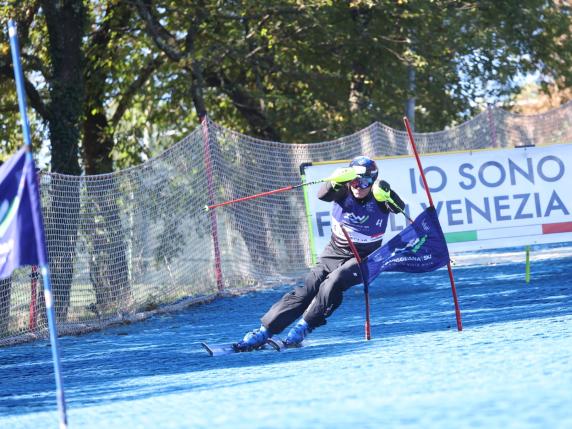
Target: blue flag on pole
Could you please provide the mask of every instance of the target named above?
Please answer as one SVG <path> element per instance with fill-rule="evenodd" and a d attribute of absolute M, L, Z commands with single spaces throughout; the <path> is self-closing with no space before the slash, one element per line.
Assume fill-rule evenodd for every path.
<path fill-rule="evenodd" d="M 416 218 L 416 219 L 395 237 L 368 256 L 364 264 L 366 269 L 364 274 L 369 282 L 376 278 L 382 271 L 393 271 L 417 273 L 433 271 L 446 265 L 450 259 L 446 242 L 434 207 L 429 207 Z"/>
<path fill-rule="evenodd" d="M 31 154 L 24 147 L 0 167 L 0 279 L 9 277 L 16 268 L 26 265 L 45 265 L 47 261 L 42 220 L 38 217 L 41 212 L 39 195 L 34 164 Z"/>

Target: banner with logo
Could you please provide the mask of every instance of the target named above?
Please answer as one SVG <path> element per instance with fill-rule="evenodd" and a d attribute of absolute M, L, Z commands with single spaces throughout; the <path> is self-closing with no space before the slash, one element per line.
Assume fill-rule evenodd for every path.
<path fill-rule="evenodd" d="M 44 234 L 41 221 L 34 222 L 34 213 L 39 213 L 40 207 L 39 195 L 36 183 L 34 164 L 30 153 L 23 147 L 4 164 L 0 168 L 0 279 L 9 277 L 15 268 L 26 265 L 46 263 L 47 259 L 44 238 Z M 32 210 L 35 205 L 36 211 Z"/>
<path fill-rule="evenodd" d="M 482 150 L 440 154 L 422 155 L 421 159 L 440 223 L 451 251 L 463 251 L 535 244 L 572 241 L 572 144 L 559 144 L 554 146 Z M 382 180 L 386 180 L 407 204 L 406 211 L 411 218 L 415 218 L 428 206 L 427 198 L 414 156 L 376 159 Z M 320 184 L 307 187 L 307 207 L 312 226 L 314 249 L 315 254 L 319 254 L 330 239 L 330 214 L 331 204 L 317 199 L 316 195 Z M 350 160 L 338 160 L 327 163 L 317 163 L 304 167 L 305 180 L 309 182 L 327 177 L 338 167 L 348 165 Z M 405 228 L 408 223 L 403 215 L 391 214 L 384 243 Z"/>
<path fill-rule="evenodd" d="M 391 271 L 415 273 L 430 272 L 446 265 L 450 260 L 446 242 L 434 208 L 429 206 L 425 211 L 420 214 L 414 221 L 380 248 L 370 254 L 366 259 L 364 274 L 369 283 L 383 271 Z"/>

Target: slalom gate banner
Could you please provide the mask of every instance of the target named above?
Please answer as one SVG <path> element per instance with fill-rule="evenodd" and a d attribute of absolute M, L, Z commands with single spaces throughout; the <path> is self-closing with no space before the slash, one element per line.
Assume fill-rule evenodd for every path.
<path fill-rule="evenodd" d="M 40 203 L 38 190 L 36 185 L 35 170 L 33 160 L 23 147 L 4 164 L 0 168 L 0 279 L 7 277 L 19 266 L 44 263 L 47 259 L 43 228 L 38 232 L 36 225 L 41 225 L 41 222 L 35 223 L 33 206 L 37 207 L 35 212 L 40 212 Z"/>
<path fill-rule="evenodd" d="M 494 149 L 438 154 L 423 154 L 421 158 L 440 224 L 451 252 L 457 252 L 534 244 L 572 241 L 572 144 L 560 144 L 551 146 Z M 388 182 L 406 203 L 406 212 L 414 220 L 429 204 L 414 156 L 400 156 L 375 159 L 379 169 L 379 178 Z M 306 186 L 305 192 L 307 212 L 312 233 L 311 239 L 313 256 L 320 254 L 330 238 L 330 215 L 331 203 L 320 201 L 316 196 L 320 184 Z M 303 180 L 310 182 L 329 176 L 338 167 L 348 165 L 350 160 L 339 160 L 326 163 L 317 163 L 303 166 Z M 405 228 L 408 222 L 402 214 L 391 214 L 384 240 L 384 244 Z"/>
<path fill-rule="evenodd" d="M 429 206 L 413 222 L 366 258 L 366 269 L 364 275 L 370 283 L 380 273 L 384 271 L 392 271 L 418 273 L 433 271 L 446 265 L 450 259 L 445 239 L 434 208 Z"/>

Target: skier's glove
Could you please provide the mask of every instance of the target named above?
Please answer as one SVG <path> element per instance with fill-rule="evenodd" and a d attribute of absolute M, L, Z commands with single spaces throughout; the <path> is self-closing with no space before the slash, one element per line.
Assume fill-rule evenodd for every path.
<path fill-rule="evenodd" d="M 379 202 L 387 202 L 385 201 L 393 202 L 390 195 L 390 186 L 386 181 L 380 180 L 382 181 L 376 181 L 373 186 L 372 192 L 375 199 Z"/>
<path fill-rule="evenodd" d="M 328 179 L 331 183 L 334 188 L 338 188 L 338 185 L 352 180 L 356 178 L 357 174 L 353 167 L 347 167 L 345 168 L 340 168 L 336 169 L 332 175 Z"/>

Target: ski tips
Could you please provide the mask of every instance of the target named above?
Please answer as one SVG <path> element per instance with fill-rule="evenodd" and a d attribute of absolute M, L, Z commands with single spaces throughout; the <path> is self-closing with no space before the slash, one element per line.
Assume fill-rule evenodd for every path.
<path fill-rule="evenodd" d="M 213 356 L 214 354 L 210 347 L 205 343 L 203 342 L 201 342 L 201 346 L 206 350 L 209 355 L 209 356 Z"/>

